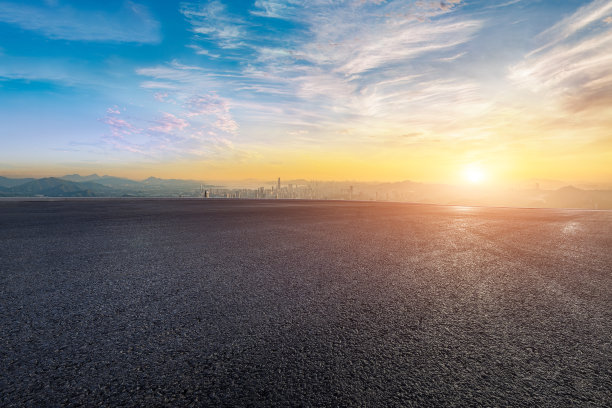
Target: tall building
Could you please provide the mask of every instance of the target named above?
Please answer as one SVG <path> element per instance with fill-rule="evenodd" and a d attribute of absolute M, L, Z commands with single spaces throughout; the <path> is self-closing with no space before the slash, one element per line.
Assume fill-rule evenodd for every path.
<path fill-rule="evenodd" d="M 277 199 L 280 198 L 281 182 L 281 180 L 279 176 L 277 182 L 277 186 L 276 197 Z"/>

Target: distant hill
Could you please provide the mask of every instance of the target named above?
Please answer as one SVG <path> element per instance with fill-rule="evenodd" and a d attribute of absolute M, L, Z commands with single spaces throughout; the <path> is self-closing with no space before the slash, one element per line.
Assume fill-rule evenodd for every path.
<path fill-rule="evenodd" d="M 25 183 L 30 182 L 36 180 L 33 178 L 18 178 L 14 179 L 1 176 L 0 177 L 0 187 L 4 187 L 9 188 L 17 186 Z"/>
<path fill-rule="evenodd" d="M 143 184 L 153 186 L 162 186 L 175 185 L 190 186 L 194 186 L 199 187 L 203 182 L 194 180 L 170 179 L 163 179 L 154 177 L 150 177 L 142 181 Z"/>
<path fill-rule="evenodd" d="M 12 187 L 6 191 L 14 195 L 23 196 L 37 196 L 39 195 L 53 197 L 92 197 L 97 196 L 93 190 L 99 187 L 104 189 L 104 186 L 98 185 L 92 185 L 93 183 L 77 183 L 57 178 L 52 177 L 35 180 L 16 186 Z"/>
<path fill-rule="evenodd" d="M 141 182 L 136 181 L 124 178 L 115 177 L 106 175 L 102 176 L 98 176 L 97 174 L 93 174 L 88 176 L 81 176 L 77 174 L 62 176 L 61 179 L 66 180 L 77 182 L 89 182 L 93 181 L 101 185 L 113 188 L 138 188 L 141 184 Z"/>
<path fill-rule="evenodd" d="M 105 175 L 97 180 L 98 183 L 111 187 L 136 187 L 141 185 L 140 182 L 124 178 L 120 178 L 116 177 L 108 176 Z"/>
<path fill-rule="evenodd" d="M 77 174 L 73 174 L 71 175 L 67 175 L 60 177 L 61 179 L 76 182 L 94 181 L 99 179 L 101 178 L 97 174 L 93 174 L 88 176 L 81 176 Z"/>
<path fill-rule="evenodd" d="M 163 179 L 152 177 L 142 181 L 138 181 L 110 176 L 100 176 L 96 174 L 81 176 L 76 174 L 62 176 L 61 178 L 53 177 L 37 179 L 30 178 L 24 179 L 13 179 L 5 177 L 0 177 L 0 196 L 7 197 L 28 197 L 37 196 L 60 197 L 122 197 L 126 196 L 137 197 L 158 197 L 199 196 L 202 183 L 198 181 L 190 180 Z"/>

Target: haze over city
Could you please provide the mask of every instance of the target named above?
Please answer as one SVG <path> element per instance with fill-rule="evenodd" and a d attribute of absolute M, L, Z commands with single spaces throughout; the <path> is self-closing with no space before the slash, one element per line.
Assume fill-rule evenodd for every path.
<path fill-rule="evenodd" d="M 283 179 L 435 182 L 451 184 L 482 183 L 509 185 L 539 178 L 608 187 L 612 178 L 612 55 L 612 4 L 607 1 L 385 1 L 347 0 L 334 2 L 286 0 L 174 2 L 111 1 L 107 2 L 47 0 L 23 3 L 0 1 L 0 118 L 1 126 L 0 173 L 12 177 L 40 177 L 95 173 L 137 179 L 152 177 L 206 180 Z"/>

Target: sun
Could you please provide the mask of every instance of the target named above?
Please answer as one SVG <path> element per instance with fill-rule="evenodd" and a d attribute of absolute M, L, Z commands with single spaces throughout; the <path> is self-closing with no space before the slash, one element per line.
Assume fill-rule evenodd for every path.
<path fill-rule="evenodd" d="M 464 168 L 463 175 L 464 179 L 468 182 L 474 184 L 479 184 L 483 182 L 486 178 L 486 174 L 484 170 L 479 166 L 475 164 L 470 164 Z"/>

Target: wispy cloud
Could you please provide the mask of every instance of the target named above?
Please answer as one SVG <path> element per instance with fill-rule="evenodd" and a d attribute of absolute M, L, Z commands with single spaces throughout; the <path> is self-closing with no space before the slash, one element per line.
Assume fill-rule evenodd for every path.
<path fill-rule="evenodd" d="M 188 127 L 189 123 L 184 119 L 178 117 L 170 113 L 164 112 L 162 118 L 157 119 L 154 125 L 148 129 L 155 132 L 170 133 L 176 131 L 180 131 Z"/>
<path fill-rule="evenodd" d="M 410 24 L 397 26 L 389 29 L 367 33 L 361 33 L 365 37 L 360 37 L 358 42 L 350 43 L 333 53 L 329 53 L 323 57 L 334 64 L 340 63 L 336 70 L 341 73 L 348 76 L 415 58 L 421 55 L 455 48 L 469 39 L 470 35 L 476 31 L 481 25 L 476 21 L 466 21 L 458 22 L 446 21 L 441 24 Z"/>
<path fill-rule="evenodd" d="M 209 72 L 205 72 L 202 68 L 184 65 L 176 61 L 172 61 L 171 63 L 152 67 L 145 67 L 136 69 L 136 73 L 141 76 L 151 78 L 151 79 L 141 83 L 142 88 L 155 89 L 172 89 L 179 90 L 184 88 L 197 89 L 207 89 L 218 84 L 214 81 L 215 73 Z"/>
<path fill-rule="evenodd" d="M 103 122 L 110 126 L 112 135 L 119 138 L 123 138 L 127 136 L 140 133 L 143 129 L 139 129 L 130 123 L 123 119 L 116 117 L 114 112 L 104 117 Z"/>
<path fill-rule="evenodd" d="M 246 31 L 244 27 L 244 21 L 239 17 L 229 14 L 224 4 L 219 1 L 212 1 L 202 4 L 198 4 L 186 3 L 181 5 L 180 11 L 191 25 L 194 33 L 217 42 L 223 48 L 236 48 L 242 46 Z"/>
<path fill-rule="evenodd" d="M 231 116 L 229 103 L 226 99 L 221 98 L 214 94 L 207 95 L 194 95 L 184 104 L 187 109 L 186 116 L 192 118 L 210 117 L 214 118 L 212 124 L 217 129 L 229 134 L 234 134 L 238 131 L 239 127 L 238 125 Z"/>
<path fill-rule="evenodd" d="M 193 49 L 197 55 L 203 55 L 207 56 L 211 58 L 215 58 L 216 59 L 221 57 L 221 55 L 216 53 L 212 53 L 208 50 L 201 47 L 197 45 L 192 44 L 187 46 L 189 48 Z"/>
<path fill-rule="evenodd" d="M 602 19 L 612 11 L 612 3 L 608 0 L 595 0 L 590 3 L 580 8 L 573 14 L 562 20 L 543 32 L 539 37 L 547 42 L 541 49 L 548 48 L 557 44 L 580 32 L 582 30 L 593 23 L 597 22 Z"/>
<path fill-rule="evenodd" d="M 449 10 L 456 6 L 458 4 L 462 2 L 462 0 L 446 0 L 444 1 L 431 1 L 429 2 L 431 6 L 436 7 L 442 10 Z"/>
<path fill-rule="evenodd" d="M 251 13 L 258 16 L 273 18 L 304 20 L 305 14 L 313 15 L 328 12 L 337 12 L 343 9 L 346 10 L 359 11 L 359 9 L 366 9 L 380 12 L 381 7 L 385 8 L 384 12 L 388 16 L 390 16 L 389 12 L 395 12 L 405 18 L 414 18 L 423 19 L 427 17 L 434 16 L 438 14 L 440 10 L 445 12 L 451 10 L 461 4 L 463 0 L 448 0 L 444 1 L 426 0 L 422 0 L 410 2 L 401 2 L 394 0 L 341 0 L 337 2 L 331 2 L 328 0 L 257 0 Z M 375 7 L 373 10 L 369 7 Z"/>
<path fill-rule="evenodd" d="M 564 106 L 574 111 L 582 111 L 591 107 L 599 107 L 612 106 L 612 34 L 612 27 L 601 24 L 602 17 L 612 10 L 612 2 L 596 0 L 585 6 L 544 32 L 539 38 L 545 42 L 541 47 L 527 55 L 524 61 L 511 68 L 510 78 L 536 91 L 546 92 L 560 98 Z"/>
<path fill-rule="evenodd" d="M 221 137 L 241 144 L 256 145 L 268 140 L 270 132 L 286 135 L 278 144 L 293 145 L 320 143 L 369 143 L 379 139 L 392 138 L 411 129 L 424 136 L 439 131 L 447 131 L 450 123 L 471 119 L 489 108 L 477 83 L 454 73 L 452 67 L 467 52 L 464 47 L 481 29 L 483 22 L 472 18 L 457 18 L 452 12 L 461 5 L 461 1 L 420 1 L 416 2 L 344 0 L 331 5 L 327 0 L 302 1 L 298 0 L 256 1 L 250 14 L 254 18 L 291 19 L 297 30 L 280 38 L 270 37 L 268 32 L 253 31 L 254 21 L 232 15 L 219 0 L 199 4 L 183 3 L 180 10 L 202 42 L 190 47 L 199 55 L 215 54 L 220 59 L 230 58 L 237 63 L 216 70 L 213 63 L 205 67 L 187 66 L 175 61 L 156 66 L 139 68 L 136 73 L 147 78 L 140 86 L 156 92 L 158 101 L 173 100 L 180 110 L 172 113 L 190 123 L 174 136 L 195 138 L 194 130 L 203 127 L 206 131 L 201 138 Z M 242 121 L 250 124 L 250 132 L 239 132 Z M 348 124 L 359 131 L 340 133 Z M 230 112 L 230 106 L 240 107 L 237 117 Z M 234 53 L 238 46 L 246 51 L 239 54 Z"/>
<path fill-rule="evenodd" d="M 441 73 L 448 84 L 454 80 L 452 74 L 432 65 L 424 66 L 421 60 L 424 56 L 450 64 L 464 53 L 460 47 L 469 42 L 482 26 L 482 22 L 472 19 L 459 20 L 449 15 L 463 2 L 459 0 L 422 2 L 345 0 L 332 4 L 326 0 L 257 0 L 250 13 L 258 17 L 293 20 L 298 30 L 279 38 L 251 30 L 253 24 L 231 14 L 221 2 L 213 1 L 201 5 L 183 4 L 181 10 L 195 31 L 221 49 L 243 47 L 249 50 L 233 71 L 224 70 L 223 82 L 242 97 L 259 94 L 270 97 L 259 98 L 257 113 L 277 107 L 282 112 L 274 117 L 277 124 L 301 123 L 303 114 L 297 110 L 289 110 L 278 101 L 279 94 L 319 116 L 318 125 L 333 126 L 346 114 L 354 120 L 367 121 L 368 117 L 389 117 L 385 112 L 397 112 L 399 122 L 407 116 L 396 109 L 398 102 L 415 101 L 414 96 L 430 92 L 432 98 L 456 100 L 456 86 L 424 87 L 413 81 L 399 81 L 392 87 L 384 85 L 390 80 L 418 75 L 421 81 L 430 81 Z M 139 69 L 140 74 L 154 77 L 156 81 L 194 85 L 208 82 L 210 88 L 223 92 L 222 88 L 214 85 L 221 73 L 208 69 L 203 72 L 189 72 L 176 66 Z M 204 55 L 210 51 L 194 45 L 195 51 Z M 463 78 L 456 78 L 459 84 Z"/>
<path fill-rule="evenodd" d="M 0 22 L 18 25 L 21 29 L 35 31 L 52 39 L 60 39 L 78 41 L 116 42 L 149 43 L 158 43 L 161 39 L 159 24 L 152 16 L 145 6 L 129 1 L 125 1 L 122 8 L 117 13 L 110 13 L 106 11 L 84 11 L 68 6 L 59 5 L 51 3 L 46 6 L 27 5 L 22 3 L 0 2 Z"/>
<path fill-rule="evenodd" d="M 257 0 L 254 5 L 255 9 L 250 12 L 255 15 L 272 18 L 286 18 L 288 13 L 293 9 L 295 5 L 299 3 L 298 1 L 268 0 Z"/>
<path fill-rule="evenodd" d="M 157 81 L 144 81 L 139 85 L 143 88 L 148 89 L 158 89 L 156 90 L 163 89 L 170 90 L 177 89 L 177 87 L 167 82 Z"/>
<path fill-rule="evenodd" d="M 170 156 L 205 159 L 214 154 L 217 159 L 242 157 L 247 153 L 236 147 L 231 140 L 238 134 L 239 124 L 233 119 L 229 101 L 214 94 L 188 94 L 176 92 L 170 96 L 167 92 L 161 96 L 155 93 L 154 98 L 161 108 L 172 109 L 176 112 L 161 111 L 161 115 L 153 118 L 125 116 L 115 107 L 107 108 L 107 115 L 101 120 L 108 125 L 109 133 L 102 139 L 116 150 L 122 150 L 156 159 L 166 159 Z"/>
<path fill-rule="evenodd" d="M 156 92 L 154 95 L 155 100 L 156 100 L 159 102 L 164 102 L 168 98 L 168 94 L 167 92 L 161 93 L 163 92 Z"/>
<path fill-rule="evenodd" d="M 507 7 L 521 2 L 524 0 L 510 0 L 508 1 L 503 3 L 495 4 L 485 7 L 487 9 L 491 9 Z"/>
<path fill-rule="evenodd" d="M 110 85 L 108 81 L 104 81 L 97 72 L 93 72 L 86 69 L 86 64 L 81 63 L 68 59 L 64 59 L 46 58 L 42 64 L 40 58 L 32 57 L 26 57 L 4 56 L 0 65 L 0 78 L 4 78 L 10 80 L 18 80 L 48 82 L 60 84 L 64 86 L 71 86 L 75 87 L 84 86 L 98 86 L 102 87 Z"/>

